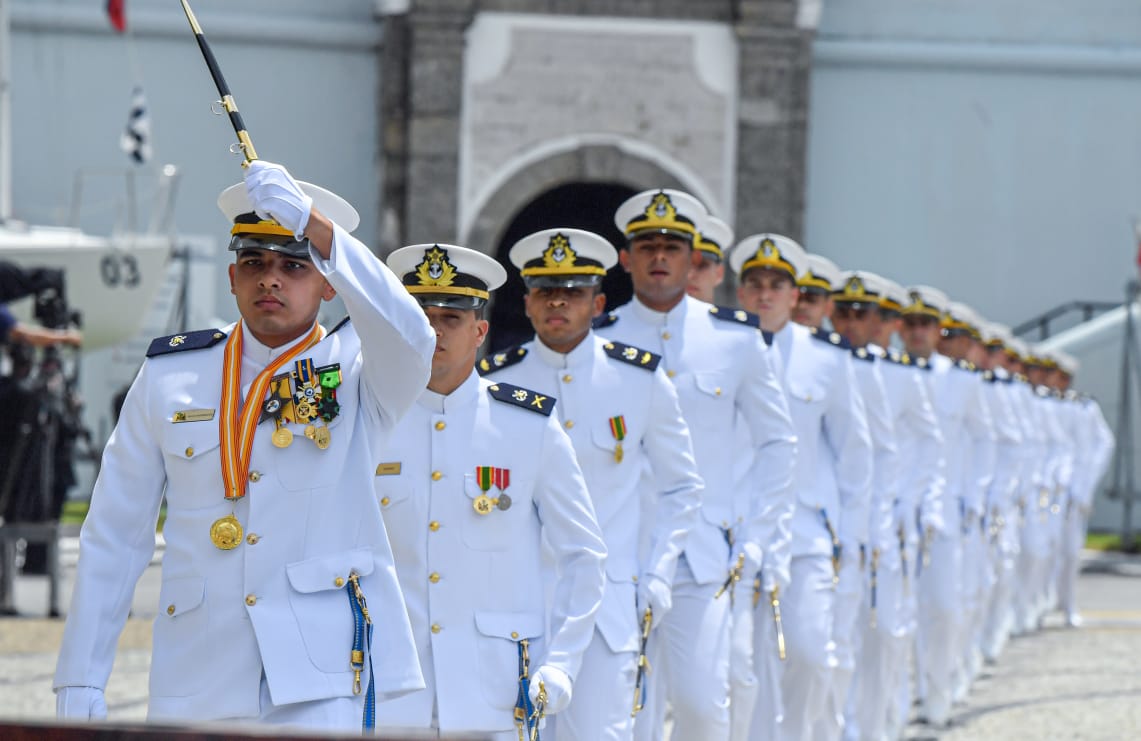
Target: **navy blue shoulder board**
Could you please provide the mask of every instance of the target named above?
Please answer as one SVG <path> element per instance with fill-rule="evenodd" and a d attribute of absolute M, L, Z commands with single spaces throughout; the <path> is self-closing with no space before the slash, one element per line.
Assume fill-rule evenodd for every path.
<path fill-rule="evenodd" d="M 514 405 L 530 411 L 549 416 L 553 410 L 556 401 L 555 397 L 546 396 L 525 388 L 501 382 L 497 382 L 487 388 L 492 397 L 499 401 Z"/>
<path fill-rule="evenodd" d="M 477 372 L 482 376 L 486 375 L 515 364 L 519 362 L 526 356 L 528 351 L 524 348 L 520 346 L 515 346 L 481 359 L 477 365 Z"/>
<path fill-rule="evenodd" d="M 739 309 L 723 306 L 714 306 L 710 308 L 710 313 L 713 317 L 721 320 L 734 322 L 746 325 L 760 330 L 760 319 L 758 315 Z"/>
<path fill-rule="evenodd" d="M 613 312 L 609 312 L 600 315 L 592 320 L 592 329 L 600 329 L 608 327 L 616 323 L 619 319 L 618 315 Z"/>
<path fill-rule="evenodd" d="M 841 349 L 848 350 L 852 349 L 850 342 L 837 332 L 832 332 L 826 333 L 818 328 L 813 327 L 810 331 L 812 336 L 816 339 L 834 346 Z"/>
<path fill-rule="evenodd" d="M 195 350 L 211 347 L 227 337 L 225 333 L 217 329 L 209 329 L 177 334 L 157 338 L 152 341 L 145 356 L 151 357 L 190 350 Z"/>
<path fill-rule="evenodd" d="M 608 357 L 651 371 L 656 370 L 661 359 L 660 355 L 615 341 L 608 341 L 602 346 Z"/>

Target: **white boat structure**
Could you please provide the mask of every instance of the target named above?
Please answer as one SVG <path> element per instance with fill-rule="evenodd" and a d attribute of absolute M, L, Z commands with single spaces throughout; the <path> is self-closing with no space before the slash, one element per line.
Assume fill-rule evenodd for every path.
<path fill-rule="evenodd" d="M 167 277 L 167 267 L 173 255 L 174 236 L 169 227 L 169 214 L 178 174 L 168 165 L 160 172 L 154 207 L 160 218 L 151 218 L 146 232 L 135 232 L 131 228 L 115 230 L 108 236 L 95 236 L 74 227 L 28 225 L 12 219 L 11 200 L 11 175 L 10 104 L 8 74 L 9 34 L 8 2 L 0 0 L 0 259 L 28 268 L 56 268 L 64 270 L 65 296 L 69 308 L 80 313 L 84 351 L 98 350 L 124 342 L 138 333 L 157 293 Z M 13 313 L 20 319 L 32 321 L 32 299 L 23 299 L 10 304 Z M 126 176 L 124 192 L 129 200 L 127 212 L 133 215 L 134 174 Z M 72 223 L 78 223 L 78 206 L 81 190 L 78 186 L 73 196 Z"/>

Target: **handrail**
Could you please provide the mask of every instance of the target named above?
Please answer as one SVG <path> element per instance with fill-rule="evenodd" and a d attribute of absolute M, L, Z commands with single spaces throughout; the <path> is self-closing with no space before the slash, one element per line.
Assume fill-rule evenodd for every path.
<path fill-rule="evenodd" d="M 1083 323 L 1093 318 L 1095 314 L 1115 309 L 1123 304 L 1119 302 L 1089 301 L 1074 300 L 1060 305 L 1020 324 L 1012 329 L 1012 333 L 1016 336 L 1020 336 L 1037 328 L 1039 332 L 1038 340 L 1046 340 L 1050 335 L 1050 323 L 1062 317 L 1075 311 L 1081 311 Z"/>

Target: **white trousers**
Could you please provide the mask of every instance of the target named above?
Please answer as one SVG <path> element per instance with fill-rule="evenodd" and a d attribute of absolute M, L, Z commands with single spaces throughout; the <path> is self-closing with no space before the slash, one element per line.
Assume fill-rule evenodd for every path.
<path fill-rule="evenodd" d="M 1078 506 L 1071 506 L 1066 513 L 1062 545 L 1059 556 L 1061 561 L 1058 584 L 1058 597 L 1059 607 L 1070 617 L 1077 617 L 1076 587 L 1080 568 L 1080 555 L 1085 543 L 1087 526 L 1087 519 Z"/>
<path fill-rule="evenodd" d="M 657 741 L 662 740 L 666 701 L 671 706 L 674 725 L 671 738 L 680 741 L 726 741 L 729 737 L 729 702 L 730 606 L 727 594 L 718 599 L 712 598 L 721 584 L 697 584 L 684 557 L 679 561 L 672 595 L 673 607 L 651 634 L 650 659 L 653 669 L 646 706 L 635 721 L 635 738 L 641 741 Z"/>
<path fill-rule="evenodd" d="M 817 725 L 827 711 L 826 702 L 832 676 L 836 666 L 835 647 L 832 638 L 836 592 L 833 582 L 833 569 L 830 557 L 821 555 L 795 556 L 791 562 L 791 583 L 782 602 L 783 621 L 787 653 L 782 680 L 782 695 L 784 711 L 779 736 L 784 741 L 811 741 Z"/>
<path fill-rule="evenodd" d="M 826 697 L 826 708 L 812 737 L 821 741 L 835 741 L 841 737 L 844 727 L 844 712 L 855 672 L 863 638 L 863 623 L 870 618 L 864 601 L 866 582 L 869 577 L 870 553 L 865 554 L 862 568 L 858 548 L 845 548 L 841 566 L 839 582 L 837 586 L 833 614 L 833 640 L 835 648 L 836 667 L 832 674 Z"/>
<path fill-rule="evenodd" d="M 747 741 L 749 734 L 759 688 L 757 675 L 754 667 L 755 653 L 753 593 L 755 580 L 743 579 L 734 585 L 731 609 L 730 666 L 730 741 Z"/>
<path fill-rule="evenodd" d="M 875 604 L 874 621 L 871 600 L 870 570 L 868 591 L 861 607 L 861 618 L 856 627 L 861 636 L 854 677 L 845 707 L 844 739 L 882 739 L 897 693 L 900 669 L 899 665 L 904 656 L 905 642 L 909 633 L 908 619 L 904 610 L 903 579 L 900 560 L 895 557 L 882 559 L 876 574 Z"/>
<path fill-rule="evenodd" d="M 753 663 L 757 693 L 747 736 L 751 741 L 770 741 L 779 737 L 784 713 L 782 693 L 782 683 L 785 662 L 781 661 L 776 623 L 770 595 L 762 595 L 753 613 Z M 785 619 L 785 599 L 778 594 L 782 616 L 782 626 Z"/>
<path fill-rule="evenodd" d="M 936 535 L 930 544 L 928 563 L 923 566 L 919 582 L 920 593 L 918 631 L 918 665 L 923 674 L 917 681 L 923 692 L 928 713 L 936 711 L 936 721 L 944 721 L 951 705 L 956 654 L 961 634 L 963 561 L 960 530 L 956 527 L 952 532 Z"/>
<path fill-rule="evenodd" d="M 548 719 L 547 728 L 540 734 L 544 741 L 629 741 L 633 738 L 634 720 L 631 714 L 633 706 L 637 667 L 637 652 L 613 652 L 597 629 L 583 657 L 581 667 L 575 679 L 575 690 L 570 704 L 562 712 Z M 649 684 L 651 677 L 647 674 L 642 681 Z"/>

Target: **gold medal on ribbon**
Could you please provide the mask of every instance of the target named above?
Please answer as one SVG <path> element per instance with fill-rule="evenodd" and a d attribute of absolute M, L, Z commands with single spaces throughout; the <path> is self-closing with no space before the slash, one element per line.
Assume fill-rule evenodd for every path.
<path fill-rule="evenodd" d="M 311 419 L 315 416 L 311 404 L 307 401 L 301 401 L 294 404 L 298 421 Z"/>
<path fill-rule="evenodd" d="M 473 508 L 478 515 L 487 515 L 491 513 L 494 506 L 490 497 L 485 494 L 481 494 L 473 500 Z"/>
<path fill-rule="evenodd" d="M 272 434 L 272 444 L 279 448 L 285 448 L 291 446 L 293 439 L 293 433 L 287 427 L 280 427 Z"/>
<path fill-rule="evenodd" d="M 310 424 L 305 426 L 304 433 L 305 437 L 311 440 L 315 440 L 316 438 L 317 426 Z"/>
<path fill-rule="evenodd" d="M 322 426 L 317 428 L 316 427 L 314 441 L 319 449 L 324 450 L 330 446 L 331 442 L 331 435 L 327 427 Z"/>
<path fill-rule="evenodd" d="M 240 523 L 232 513 L 216 520 L 210 528 L 210 537 L 213 544 L 221 550 L 232 550 L 241 543 L 243 535 L 243 529 Z"/>
<path fill-rule="evenodd" d="M 609 424 L 612 435 L 616 442 L 614 453 L 614 457 L 615 463 L 622 463 L 624 456 L 622 442 L 626 436 L 627 430 L 624 415 L 619 415 L 609 419 Z"/>

